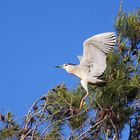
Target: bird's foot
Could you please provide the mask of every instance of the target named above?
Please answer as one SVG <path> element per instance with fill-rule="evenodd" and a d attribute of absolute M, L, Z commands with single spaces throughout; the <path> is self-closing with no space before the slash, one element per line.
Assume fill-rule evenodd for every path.
<path fill-rule="evenodd" d="M 80 109 L 82 109 L 84 104 L 84 100 L 81 100 L 80 105 Z"/>
<path fill-rule="evenodd" d="M 85 98 L 89 95 L 88 91 L 87 93 L 82 99 L 80 103 L 80 109 L 84 106 L 84 102 Z"/>

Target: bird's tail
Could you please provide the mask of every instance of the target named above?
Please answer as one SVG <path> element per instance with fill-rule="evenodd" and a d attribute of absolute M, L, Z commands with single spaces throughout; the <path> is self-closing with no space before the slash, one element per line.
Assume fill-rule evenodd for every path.
<path fill-rule="evenodd" d="M 105 86 L 107 82 L 105 80 L 101 79 L 95 79 L 98 81 L 96 83 L 88 82 L 89 85 L 96 85 L 100 87 L 101 87 Z"/>
<path fill-rule="evenodd" d="M 107 83 L 107 81 L 101 79 L 97 79 L 97 83 L 96 84 L 97 86 L 101 86 L 101 87 L 106 85 Z"/>

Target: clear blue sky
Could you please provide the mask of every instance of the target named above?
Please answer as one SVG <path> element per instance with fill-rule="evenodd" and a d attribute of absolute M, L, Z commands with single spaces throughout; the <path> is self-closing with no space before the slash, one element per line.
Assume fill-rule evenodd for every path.
<path fill-rule="evenodd" d="M 79 82 L 76 78 L 68 74 L 62 70 L 55 69 L 54 66 L 65 63 L 65 62 L 78 63 L 76 55 L 82 54 L 82 44 L 84 40 L 94 34 L 109 31 L 114 31 L 114 21 L 118 11 L 119 7 L 119 0 L 105 0 L 107 1 L 99 0 L 0 0 L 0 110 L 5 112 L 10 111 L 19 116 L 23 115 L 34 101 L 53 87 L 60 83 L 65 82 L 68 88 L 75 88 Z M 123 5 L 123 9 L 126 11 L 132 11 L 137 8 L 140 4 L 140 0 L 134 0 L 132 1 L 124 0 Z"/>

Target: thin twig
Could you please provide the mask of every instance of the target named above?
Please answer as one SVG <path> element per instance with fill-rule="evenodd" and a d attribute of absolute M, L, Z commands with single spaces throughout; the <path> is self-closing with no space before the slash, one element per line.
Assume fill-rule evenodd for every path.
<path fill-rule="evenodd" d="M 90 127 L 87 131 L 83 133 L 74 140 L 77 140 L 82 136 L 87 133 L 90 129 L 92 129 L 100 124 L 107 119 L 107 116 L 105 116 L 104 119 L 103 119 L 95 124 L 94 126 Z"/>
<path fill-rule="evenodd" d="M 15 122 L 22 119 L 26 117 L 26 115 L 23 116 L 18 118 L 17 118 L 11 122 Z"/>
<path fill-rule="evenodd" d="M 60 97 L 69 105 L 70 109 L 70 110 L 72 113 L 73 115 L 73 107 L 63 96 L 57 95 Z"/>
<path fill-rule="evenodd" d="M 29 134 L 34 130 L 32 129 L 30 129 L 25 135 L 23 134 L 20 139 L 20 140 L 24 140 L 28 135 Z"/>
<path fill-rule="evenodd" d="M 119 140 L 118 133 L 118 131 L 114 123 L 113 124 L 113 120 L 110 118 L 111 123 L 115 131 L 115 136 L 114 134 L 113 140 Z"/>
<path fill-rule="evenodd" d="M 68 139 L 69 140 L 70 140 L 70 139 L 76 131 L 77 131 L 85 125 L 89 119 L 89 117 L 82 125 L 72 132 Z"/>
<path fill-rule="evenodd" d="M 108 140 L 109 133 L 109 129 L 107 129 L 106 136 L 106 140 Z"/>
<path fill-rule="evenodd" d="M 92 131 L 82 138 L 84 139 L 88 137 L 90 135 L 98 130 L 99 129 L 96 129 Z"/>
<path fill-rule="evenodd" d="M 41 97 L 37 100 L 36 100 L 30 108 L 27 114 L 28 116 L 32 110 L 35 105 L 36 107 L 36 104 L 43 98 Z"/>
<path fill-rule="evenodd" d="M 68 120 L 75 117 L 80 115 L 86 112 L 86 111 L 87 110 L 83 111 L 75 115 L 72 115 L 61 120 L 58 120 L 52 123 L 47 127 L 45 129 L 40 136 L 41 138 L 47 130 L 48 129 L 52 126 L 61 121 L 61 122 L 67 120 Z"/>
<path fill-rule="evenodd" d="M 38 121 L 34 127 L 32 132 L 32 136 L 31 140 L 35 139 L 34 138 L 34 136 L 36 129 L 37 128 L 39 123 L 41 119 L 43 114 L 44 114 L 46 105 L 46 101 L 45 104 L 41 114 L 38 120 Z"/>

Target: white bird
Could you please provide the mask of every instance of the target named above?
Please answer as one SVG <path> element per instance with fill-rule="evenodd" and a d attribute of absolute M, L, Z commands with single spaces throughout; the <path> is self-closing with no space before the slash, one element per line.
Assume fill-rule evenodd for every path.
<path fill-rule="evenodd" d="M 86 91 L 87 93 L 81 101 L 80 105 L 80 109 L 83 105 L 83 102 L 84 100 L 88 95 L 89 94 L 88 89 L 88 84 L 96 84 L 101 82 L 105 82 L 103 80 L 99 79 L 99 75 L 100 77 L 104 72 L 106 68 L 107 64 L 106 63 L 106 59 L 107 55 L 112 48 L 114 47 L 115 43 L 115 36 L 114 32 L 105 32 L 107 33 L 103 33 L 95 35 L 91 37 L 84 41 L 83 46 L 83 56 L 78 56 L 79 62 L 80 60 L 80 64 L 77 65 L 69 63 L 65 64 L 64 64 L 61 66 L 55 66 L 58 68 L 62 68 L 66 70 L 67 72 L 76 76 L 81 79 L 81 84 Z"/>

